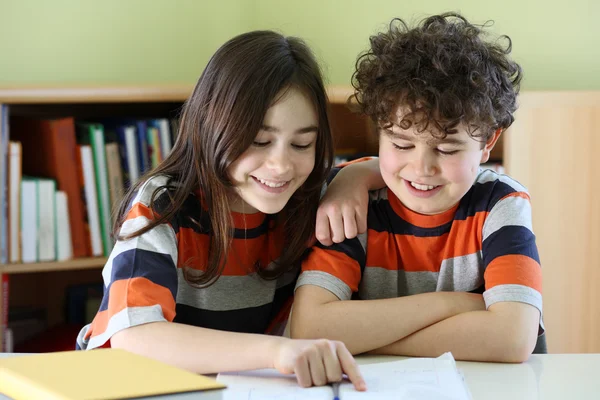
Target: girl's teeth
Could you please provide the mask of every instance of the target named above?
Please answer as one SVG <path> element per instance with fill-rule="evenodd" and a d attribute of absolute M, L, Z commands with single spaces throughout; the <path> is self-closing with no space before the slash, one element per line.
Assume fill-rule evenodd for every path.
<path fill-rule="evenodd" d="M 284 186 L 287 182 L 285 182 L 275 183 L 263 180 L 264 179 L 257 178 L 261 183 L 267 186 L 274 188 L 276 188 Z"/>
<path fill-rule="evenodd" d="M 431 190 L 438 186 L 424 185 L 423 185 L 412 182 L 410 182 L 411 186 L 419 190 L 424 191 Z"/>

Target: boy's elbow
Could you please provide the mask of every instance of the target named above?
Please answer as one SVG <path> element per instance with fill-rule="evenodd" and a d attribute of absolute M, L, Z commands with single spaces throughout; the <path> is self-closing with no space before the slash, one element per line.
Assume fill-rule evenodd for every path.
<path fill-rule="evenodd" d="M 514 363 L 522 363 L 528 360 L 535 347 L 537 339 L 537 332 L 534 333 L 530 332 L 524 332 L 520 335 L 516 334 L 506 340 L 503 346 L 499 346 L 499 351 L 496 355 L 495 360 L 489 360 L 495 362 Z"/>

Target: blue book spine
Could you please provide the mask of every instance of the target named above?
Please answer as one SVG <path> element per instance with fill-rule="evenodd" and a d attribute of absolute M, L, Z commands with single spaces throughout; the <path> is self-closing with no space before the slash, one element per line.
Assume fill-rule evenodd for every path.
<path fill-rule="evenodd" d="M 136 127 L 138 139 L 138 159 L 140 162 L 140 176 L 150 169 L 151 165 L 148 154 L 147 128 L 147 122 L 139 119 L 136 123 Z"/>

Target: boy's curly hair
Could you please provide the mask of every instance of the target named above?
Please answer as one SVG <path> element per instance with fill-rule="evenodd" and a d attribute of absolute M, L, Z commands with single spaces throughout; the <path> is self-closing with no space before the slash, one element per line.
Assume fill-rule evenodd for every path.
<path fill-rule="evenodd" d="M 403 20 L 396 18 L 391 21 L 388 31 L 370 37 L 370 50 L 358 57 L 352 81 L 355 92 L 351 99 L 355 99 L 361 112 L 369 116 L 380 126 L 389 127 L 397 106 L 408 107 L 398 126 L 407 129 L 414 124 L 420 132 L 428 129 L 434 135 L 444 137 L 448 134 L 455 133 L 458 125 L 463 123 L 471 137 L 487 140 L 495 130 L 508 128 L 514 120 L 513 114 L 517 107 L 516 100 L 522 77 L 521 66 L 509 59 L 512 45 L 509 36 L 500 36 L 508 43 L 504 47 L 498 42 L 485 42 L 483 29 L 490 25 L 472 25 L 462 16 L 456 13 L 447 13 L 425 18 L 417 27 L 410 29 Z"/>

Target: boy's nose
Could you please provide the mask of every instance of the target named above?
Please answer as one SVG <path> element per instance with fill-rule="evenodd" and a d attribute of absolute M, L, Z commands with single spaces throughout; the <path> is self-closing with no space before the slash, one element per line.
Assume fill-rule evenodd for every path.
<path fill-rule="evenodd" d="M 415 159 L 413 164 L 414 166 L 414 171 L 417 176 L 422 177 L 427 177 L 435 175 L 437 171 L 437 165 L 433 157 L 426 155 L 420 155 Z"/>

